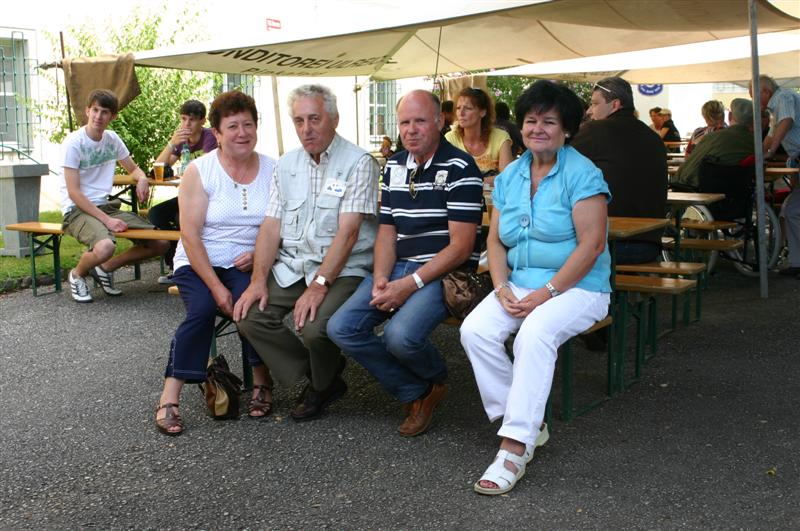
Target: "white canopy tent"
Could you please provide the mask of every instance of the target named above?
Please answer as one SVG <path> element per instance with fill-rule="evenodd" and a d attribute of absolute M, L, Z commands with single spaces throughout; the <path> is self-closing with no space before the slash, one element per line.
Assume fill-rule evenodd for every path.
<path fill-rule="evenodd" d="M 503 76 L 510 75 L 593 82 L 608 76 L 620 76 L 634 84 L 730 82 L 747 84 L 751 78 L 750 37 L 737 37 L 728 39 L 607 55 L 526 65 L 492 71 L 486 75 Z M 758 35 L 760 69 L 775 78 L 783 86 L 797 86 L 800 81 L 800 30 L 762 34 Z"/>
<path fill-rule="evenodd" d="M 234 39 L 135 53 L 136 65 L 273 77 L 273 88 L 276 76 L 367 76 L 375 80 L 393 79 L 490 69 L 703 42 L 750 35 L 754 74 L 758 73 L 756 30 L 766 33 L 800 29 L 800 20 L 778 9 L 767 0 L 730 1 L 712 0 L 497 0 L 486 2 L 472 0 L 428 2 L 423 10 L 393 3 L 397 11 L 380 19 L 395 22 L 376 27 L 368 8 L 372 3 L 389 10 L 385 2 L 363 0 L 358 6 L 359 12 L 348 13 L 351 27 L 343 31 L 327 30 L 339 27 L 333 23 L 306 33 L 302 30 L 270 33 L 260 38 Z M 759 233 L 764 234 L 763 215 L 763 194 L 759 194 Z M 762 296 L 766 296 L 766 271 L 762 260 L 761 276 Z M 410 21 L 408 17 L 422 12 L 429 18 Z M 757 168 L 759 186 L 763 184 L 763 172 Z M 757 152 L 757 166 L 762 163 Z M 448 17 L 442 13 L 459 13 Z"/>
<path fill-rule="evenodd" d="M 343 31 L 329 30 L 340 26 L 332 24 L 309 31 L 289 29 L 264 33 L 263 37 L 234 38 L 225 41 L 193 43 L 189 45 L 135 53 L 136 65 L 267 76 L 368 76 L 374 79 L 393 79 L 496 68 L 714 40 L 747 35 L 749 31 L 747 2 L 711 0 L 543 0 L 524 1 L 516 0 L 428 2 L 425 9 L 404 9 L 405 19 L 387 11 L 379 20 L 390 21 L 383 27 L 374 23 L 376 8 L 389 9 L 385 2 L 365 1 L 352 4 L 355 12 L 348 13 L 349 27 Z M 763 33 L 799 28 L 800 21 L 775 8 L 766 0 L 755 0 L 759 10 L 759 28 Z M 428 17 L 406 22 L 409 14 Z"/>

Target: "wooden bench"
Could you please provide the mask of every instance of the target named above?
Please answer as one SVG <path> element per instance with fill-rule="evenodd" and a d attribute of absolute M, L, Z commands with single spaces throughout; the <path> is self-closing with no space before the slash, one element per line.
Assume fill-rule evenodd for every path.
<path fill-rule="evenodd" d="M 638 318 L 634 382 L 640 378 L 643 364 L 645 360 L 645 343 L 650 345 L 651 355 L 656 354 L 657 338 L 657 316 L 656 295 L 664 295 L 677 296 L 697 288 L 697 281 L 688 279 L 653 276 L 644 276 L 621 274 L 615 274 L 615 289 L 617 293 L 620 321 L 618 329 L 619 333 L 619 348 L 620 356 L 618 367 L 617 383 L 623 388 L 625 387 L 624 368 L 624 357 L 628 314 L 631 313 Z M 637 293 L 644 295 L 636 305 L 635 310 L 629 303 L 627 297 L 628 293 Z"/>
<path fill-rule="evenodd" d="M 698 281 L 698 288 L 696 289 L 695 320 L 700 320 L 701 314 L 701 288 L 704 283 L 704 279 L 707 268 L 705 263 L 699 262 L 649 262 L 641 264 L 618 264 L 616 267 L 616 273 L 631 273 L 655 275 L 667 275 L 675 277 L 688 277 Z M 685 299 L 683 320 L 684 324 L 688 325 L 690 318 L 689 297 L 687 293 Z M 677 324 L 677 296 L 673 296 L 672 313 L 672 327 L 675 328 Z"/>
<path fill-rule="evenodd" d="M 710 251 L 727 252 L 742 248 L 744 243 L 740 240 L 716 239 L 682 238 L 680 242 L 681 249 L 686 249 L 702 251 Z M 674 249 L 675 245 L 674 238 L 668 237 L 662 237 L 662 246 L 669 249 Z"/>
<path fill-rule="evenodd" d="M 735 228 L 740 225 L 734 221 L 728 221 L 716 220 L 706 221 L 683 219 L 681 222 L 681 228 L 689 230 L 714 232 L 713 231 Z M 675 221 L 674 218 L 671 222 L 674 227 L 675 225 Z"/>
<path fill-rule="evenodd" d="M 32 286 L 33 295 L 38 296 L 35 256 L 43 250 L 52 251 L 53 257 L 55 292 L 61 292 L 61 278 L 60 247 L 61 239 L 64 234 L 61 223 L 32 221 L 6 225 L 6 229 L 29 234 Z M 134 240 L 161 240 L 178 241 L 180 237 L 180 231 L 145 229 L 130 229 L 114 235 L 118 237 Z M 138 265 L 135 265 L 135 278 L 140 279 Z"/>

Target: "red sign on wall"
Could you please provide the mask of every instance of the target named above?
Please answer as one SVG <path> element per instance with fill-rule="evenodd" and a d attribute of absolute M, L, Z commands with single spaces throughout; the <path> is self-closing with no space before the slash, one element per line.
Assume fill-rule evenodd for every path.
<path fill-rule="evenodd" d="M 277 19 L 267 18 L 266 19 L 266 27 L 267 31 L 269 31 L 275 29 L 281 29 L 281 21 Z"/>

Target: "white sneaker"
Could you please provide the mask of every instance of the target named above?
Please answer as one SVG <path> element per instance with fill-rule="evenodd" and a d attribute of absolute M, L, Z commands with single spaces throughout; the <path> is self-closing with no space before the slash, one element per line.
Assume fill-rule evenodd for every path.
<path fill-rule="evenodd" d="M 172 279 L 173 273 L 171 272 L 166 275 L 159 276 L 157 282 L 160 284 L 167 285 L 171 285 L 175 283 Z"/>
<path fill-rule="evenodd" d="M 118 296 L 122 294 L 122 291 L 114 287 L 113 274 L 105 271 L 98 265 L 90 270 L 90 274 L 93 278 L 96 284 L 100 285 L 100 286 L 107 295 L 112 296 Z"/>
<path fill-rule="evenodd" d="M 88 286 L 85 279 L 82 277 L 73 275 L 74 269 L 69 272 L 68 278 L 71 290 L 71 294 L 74 300 L 78 302 L 93 302 L 93 299 L 90 294 Z"/>

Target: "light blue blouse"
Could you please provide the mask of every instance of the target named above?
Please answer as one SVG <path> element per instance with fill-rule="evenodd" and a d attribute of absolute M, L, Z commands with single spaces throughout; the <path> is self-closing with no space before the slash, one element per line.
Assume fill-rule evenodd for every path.
<path fill-rule="evenodd" d="M 611 194 L 600 170 L 593 163 L 567 144 L 558 150 L 556 163 L 548 174 L 540 183 L 534 198 L 530 199 L 532 153 L 528 150 L 496 177 L 492 198 L 495 208 L 500 209 L 499 232 L 500 239 L 507 249 L 508 265 L 512 270 L 509 280 L 516 285 L 533 289 L 539 288 L 552 279 L 577 246 L 576 230 L 572 218 L 572 209 L 577 202 L 598 194 L 605 194 L 609 203 Z M 607 245 L 590 272 L 575 285 L 588 291 L 610 292 L 610 257 Z"/>

